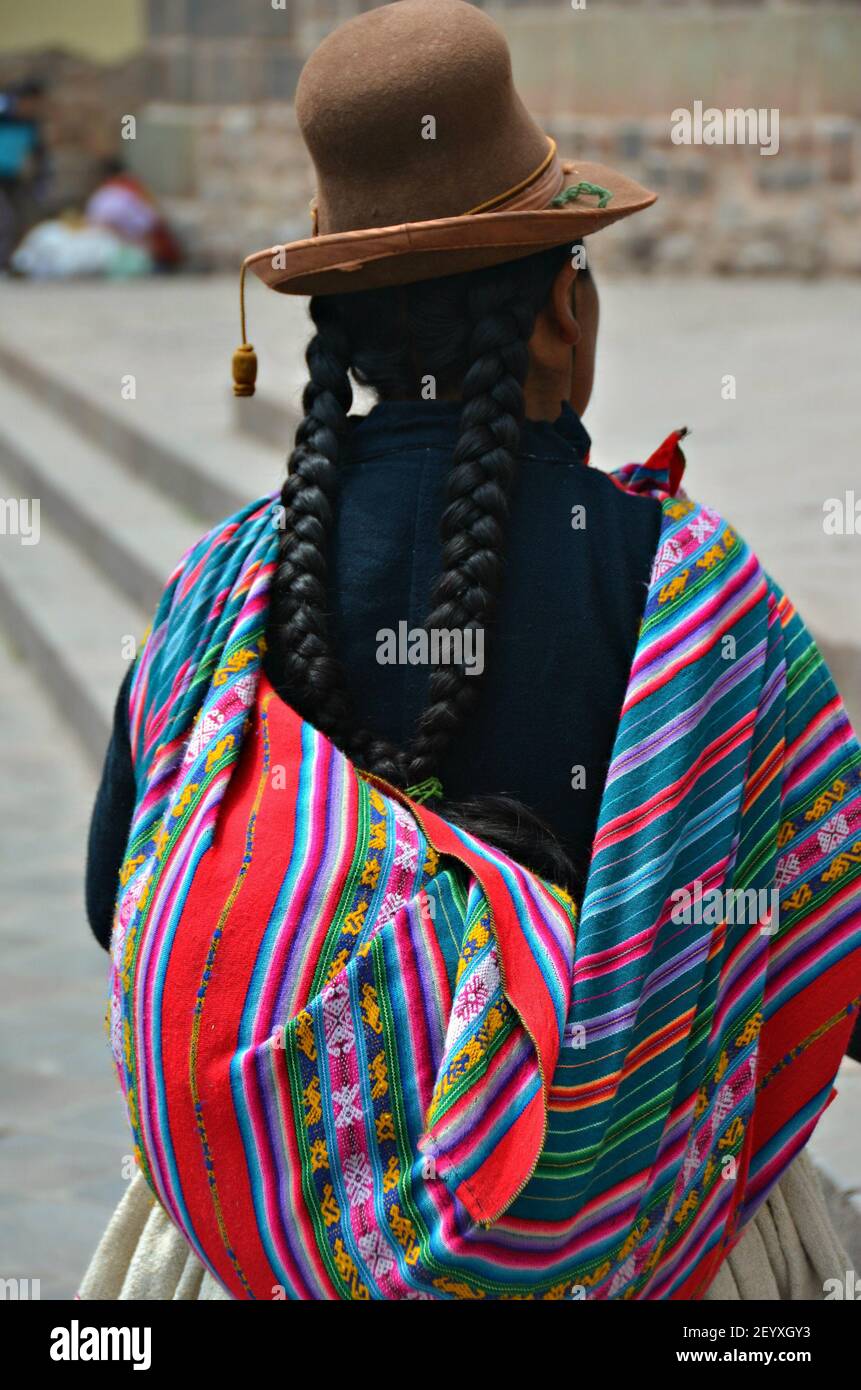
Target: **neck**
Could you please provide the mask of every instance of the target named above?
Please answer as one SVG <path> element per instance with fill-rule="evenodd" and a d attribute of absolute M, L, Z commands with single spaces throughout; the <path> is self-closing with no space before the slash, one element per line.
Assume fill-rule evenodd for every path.
<path fill-rule="evenodd" d="M 526 419 L 554 423 L 559 417 L 562 405 L 567 395 L 558 382 L 549 383 L 541 380 L 533 382 L 527 379 L 524 388 L 524 402 Z"/>

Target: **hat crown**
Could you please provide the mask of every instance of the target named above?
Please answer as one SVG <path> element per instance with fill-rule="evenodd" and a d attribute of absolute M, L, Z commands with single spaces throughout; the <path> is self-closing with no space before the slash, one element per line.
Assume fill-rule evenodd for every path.
<path fill-rule="evenodd" d="M 547 154 L 548 139 L 528 114 L 514 88 L 509 50 L 504 34 L 488 16 L 463 0 L 397 0 L 359 15 L 330 34 L 307 61 L 298 84 L 296 103 L 299 124 L 318 174 L 318 229 L 321 234 L 462 215 L 530 176 Z"/>

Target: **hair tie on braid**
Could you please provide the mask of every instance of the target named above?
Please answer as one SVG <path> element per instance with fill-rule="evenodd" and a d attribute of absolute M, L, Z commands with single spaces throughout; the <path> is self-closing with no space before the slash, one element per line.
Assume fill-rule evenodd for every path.
<path fill-rule="evenodd" d="M 432 776 L 421 783 L 405 788 L 405 794 L 419 804 L 432 799 L 441 799 L 443 795 L 442 785 L 438 778 Z"/>

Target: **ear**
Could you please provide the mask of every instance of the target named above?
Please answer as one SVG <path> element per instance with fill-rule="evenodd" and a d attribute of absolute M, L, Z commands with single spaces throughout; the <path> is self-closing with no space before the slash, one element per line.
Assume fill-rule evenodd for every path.
<path fill-rule="evenodd" d="M 548 306 L 552 313 L 553 325 L 566 345 L 573 348 L 580 341 L 581 329 L 574 315 L 572 287 L 579 271 L 570 261 L 566 261 L 558 273 L 554 283 L 550 302 Z"/>

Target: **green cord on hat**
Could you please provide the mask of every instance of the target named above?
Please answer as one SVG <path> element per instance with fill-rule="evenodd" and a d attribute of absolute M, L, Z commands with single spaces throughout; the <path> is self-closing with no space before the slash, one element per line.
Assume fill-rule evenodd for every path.
<path fill-rule="evenodd" d="M 586 181 L 582 181 L 564 190 L 551 201 L 551 207 L 563 207 L 568 203 L 576 200 L 581 193 L 591 194 L 597 196 L 599 200 L 598 205 L 599 210 L 605 208 L 613 195 L 611 191 L 599 185 Z"/>
<path fill-rule="evenodd" d="M 418 803 L 424 802 L 432 798 L 441 799 L 443 795 L 442 785 L 438 778 L 432 777 L 405 789 L 405 794 Z"/>

